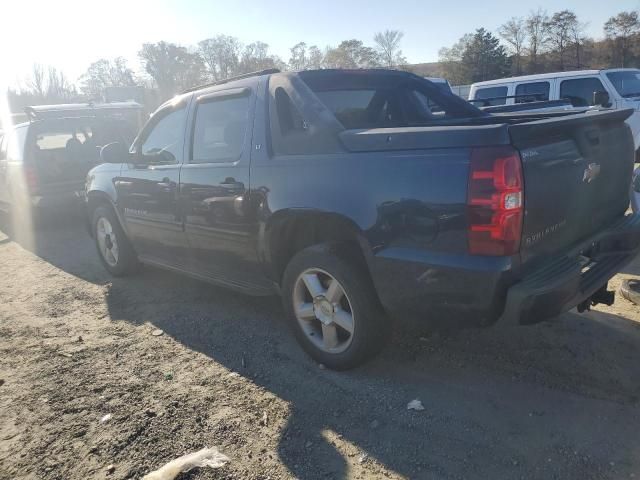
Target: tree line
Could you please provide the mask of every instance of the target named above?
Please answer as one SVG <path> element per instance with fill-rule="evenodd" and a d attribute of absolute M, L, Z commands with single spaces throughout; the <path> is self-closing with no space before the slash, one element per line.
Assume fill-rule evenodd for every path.
<path fill-rule="evenodd" d="M 219 35 L 201 41 L 191 48 L 164 41 L 143 44 L 137 55 L 147 77 L 136 75 L 124 58 L 100 59 L 92 63 L 79 80 L 79 90 L 60 72 L 53 67 L 46 68 L 36 64 L 24 88 L 9 93 L 15 110 L 20 110 L 21 104 L 56 103 L 78 99 L 100 99 L 106 87 L 145 86 L 158 89 L 160 100 L 167 99 L 179 92 L 193 86 L 251 72 L 273 68 L 284 70 L 299 70 L 329 68 L 401 68 L 407 63 L 401 49 L 402 32 L 395 30 L 385 30 L 374 35 L 372 47 L 357 39 L 344 40 L 334 47 L 321 48 L 301 41 L 292 47 L 287 62 L 271 52 L 267 43 L 258 41 L 243 45 L 235 36 Z M 64 89 L 58 88 L 62 82 Z"/>
<path fill-rule="evenodd" d="M 640 67 L 640 17 L 637 11 L 623 11 L 608 19 L 603 26 L 604 39 L 594 40 L 586 35 L 587 24 L 581 21 L 572 10 L 564 10 L 549 14 L 540 8 L 523 17 L 513 17 L 498 28 L 495 34 L 483 28 L 479 28 L 473 33 L 466 34 L 450 47 L 442 48 L 439 52 L 439 72 L 454 84 L 466 84 L 514 75 L 531 74 L 589 68 Z"/>
<path fill-rule="evenodd" d="M 550 14 L 539 8 L 525 16 L 512 18 L 499 27 L 495 33 L 482 28 L 464 35 L 453 45 L 439 50 L 439 62 L 425 70 L 418 65 L 408 65 L 401 48 L 403 33 L 397 30 L 385 30 L 375 34 L 371 46 L 358 39 L 344 40 L 336 46 L 321 47 L 300 42 L 290 48 L 289 58 L 285 60 L 271 52 L 268 44 L 261 41 L 243 44 L 234 36 L 218 35 L 205 39 L 190 47 L 164 41 L 143 44 L 137 55 L 144 74 L 138 76 L 124 58 L 99 59 L 92 63 L 81 77 L 77 86 L 56 68 L 35 65 L 23 88 L 9 91 L 9 101 L 13 111 L 20 111 L 27 105 L 101 99 L 106 87 L 145 86 L 159 91 L 160 101 L 192 86 L 264 69 L 298 70 L 328 68 L 399 68 L 425 75 L 446 77 L 454 86 L 513 75 L 583 68 L 640 67 L 640 18 L 637 11 L 621 12 L 607 20 L 603 26 L 604 39 L 594 40 L 585 34 L 587 25 L 571 10 L 563 10 Z"/>

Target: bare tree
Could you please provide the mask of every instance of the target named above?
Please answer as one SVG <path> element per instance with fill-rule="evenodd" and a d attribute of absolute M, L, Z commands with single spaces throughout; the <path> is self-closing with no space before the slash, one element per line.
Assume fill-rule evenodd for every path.
<path fill-rule="evenodd" d="M 299 42 L 290 49 L 291 53 L 288 65 L 289 70 L 298 71 L 312 69 L 318 69 L 322 68 L 324 56 L 318 47 L 314 45 L 309 47 L 308 48 L 306 42 Z"/>
<path fill-rule="evenodd" d="M 463 56 L 474 39 L 474 34 L 466 34 L 450 47 L 444 47 L 439 50 L 439 60 L 442 65 L 443 74 L 449 81 L 455 85 L 461 85 L 470 83 L 471 78 L 471 74 L 467 65 L 463 61 Z"/>
<path fill-rule="evenodd" d="M 81 77 L 83 92 L 89 96 L 95 98 L 102 96 L 106 87 L 121 86 L 135 86 L 137 83 L 133 71 L 128 67 L 125 59 L 120 56 L 112 60 L 106 59 L 100 59 L 92 63 L 87 70 Z"/>
<path fill-rule="evenodd" d="M 402 54 L 400 46 L 401 41 L 404 35 L 403 32 L 396 30 L 384 30 L 386 31 L 376 33 L 374 36 L 374 41 L 376 45 L 376 50 L 378 54 L 379 62 L 384 66 L 388 68 L 393 68 L 406 63 L 406 59 Z"/>
<path fill-rule="evenodd" d="M 630 51 L 631 39 L 640 33 L 640 19 L 637 11 L 632 11 L 626 12 L 622 11 L 617 15 L 608 19 L 604 26 L 604 30 L 606 37 L 612 42 L 614 53 L 613 57 L 619 57 L 621 67 L 626 67 Z"/>
<path fill-rule="evenodd" d="M 289 69 L 296 71 L 300 71 L 306 69 L 309 63 L 308 52 L 307 46 L 305 42 L 299 42 L 290 49 L 291 53 L 290 58 L 288 63 Z"/>
<path fill-rule="evenodd" d="M 45 69 L 42 65 L 38 64 L 34 64 L 32 68 L 31 76 L 26 83 L 30 93 L 36 98 L 38 102 L 44 101 L 47 93 L 46 88 L 46 78 Z"/>
<path fill-rule="evenodd" d="M 539 56 L 544 50 L 548 43 L 549 39 L 549 29 L 548 31 L 549 18 L 546 12 L 540 8 L 536 11 L 531 11 L 525 21 L 526 36 L 528 40 L 527 45 L 527 51 L 530 61 L 530 70 L 534 73 L 539 69 Z"/>
<path fill-rule="evenodd" d="M 212 80 L 219 80 L 233 76 L 237 71 L 240 60 L 241 44 L 237 38 L 231 36 L 219 35 L 218 36 L 200 41 L 198 44 L 198 50 L 207 68 L 208 73 Z"/>
<path fill-rule="evenodd" d="M 75 88 L 72 86 L 63 72 L 58 70 L 54 66 L 49 66 L 47 80 L 47 100 L 56 102 L 69 100 L 73 96 L 75 95 Z"/>
<path fill-rule="evenodd" d="M 378 56 L 374 49 L 364 46 L 363 42 L 355 39 L 342 41 L 336 48 L 328 48 L 325 55 L 324 63 L 329 68 L 370 68 L 378 66 Z"/>
<path fill-rule="evenodd" d="M 514 65 L 516 74 L 522 74 L 522 57 L 526 39 L 527 39 L 527 33 L 525 20 L 521 17 L 514 17 L 498 28 L 498 33 L 503 40 L 508 44 L 510 52 L 515 60 Z"/>
<path fill-rule="evenodd" d="M 567 58 L 566 60 L 567 51 L 574 42 L 577 30 L 579 30 L 577 17 L 575 13 L 569 10 L 565 10 L 555 13 L 547 23 L 550 43 L 558 56 L 560 69 L 564 70 L 566 66 Z"/>
<path fill-rule="evenodd" d="M 580 22 L 576 20 L 571 26 L 570 31 L 571 39 L 575 50 L 576 68 L 580 69 L 582 65 L 581 58 L 581 52 L 584 44 L 587 39 L 585 32 L 588 25 L 585 23 Z"/>
<path fill-rule="evenodd" d="M 284 69 L 286 65 L 278 56 L 269 54 L 269 44 L 260 41 L 256 41 L 245 46 L 242 52 L 239 67 L 239 73 L 246 73 L 273 68 Z"/>
<path fill-rule="evenodd" d="M 320 49 L 314 45 L 309 47 L 308 54 L 308 69 L 319 69 L 323 67 L 324 59 L 324 55 Z"/>

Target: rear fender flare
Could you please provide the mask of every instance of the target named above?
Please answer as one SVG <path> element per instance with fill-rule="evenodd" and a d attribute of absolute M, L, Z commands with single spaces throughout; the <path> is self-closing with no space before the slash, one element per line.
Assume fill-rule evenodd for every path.
<path fill-rule="evenodd" d="M 261 226 L 259 234 L 259 256 L 270 276 L 275 276 L 275 260 L 271 255 L 276 237 L 281 231 L 285 223 L 297 220 L 303 220 L 315 219 L 319 222 L 328 221 L 342 224 L 351 238 L 355 238 L 361 252 L 364 257 L 367 264 L 367 268 L 370 270 L 373 257 L 373 252 L 371 246 L 364 233 L 353 220 L 341 214 L 314 209 L 302 208 L 289 208 L 278 211 L 272 214 L 268 220 Z"/>

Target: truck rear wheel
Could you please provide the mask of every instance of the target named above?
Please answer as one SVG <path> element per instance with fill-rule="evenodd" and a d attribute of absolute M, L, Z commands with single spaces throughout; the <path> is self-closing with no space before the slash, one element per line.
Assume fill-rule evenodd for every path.
<path fill-rule="evenodd" d="M 390 332 L 390 323 L 383 311 L 365 268 L 338 255 L 332 245 L 318 245 L 303 250 L 294 256 L 285 270 L 283 281 L 283 302 L 289 323 L 302 347 L 314 360 L 334 370 L 345 370 L 359 365 L 379 352 Z"/>
<path fill-rule="evenodd" d="M 124 276 L 133 273 L 138 269 L 139 265 L 138 259 L 115 214 L 111 208 L 106 206 L 100 206 L 95 209 L 92 219 L 93 234 L 100 259 L 107 270 L 114 276 Z"/>

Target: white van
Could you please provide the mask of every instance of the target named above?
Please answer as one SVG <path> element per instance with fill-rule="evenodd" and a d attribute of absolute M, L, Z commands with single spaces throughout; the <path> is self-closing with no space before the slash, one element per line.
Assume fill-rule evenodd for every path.
<path fill-rule="evenodd" d="M 500 79 L 475 83 L 471 87 L 469 100 L 484 100 L 481 105 L 507 105 L 537 101 L 569 99 L 574 107 L 582 108 L 601 107 L 609 107 L 618 109 L 631 108 L 637 111 L 627 121 L 633 133 L 636 150 L 636 159 L 640 161 L 640 69 L 607 69 L 605 70 L 586 70 L 540 74 Z M 478 102 L 473 103 L 479 107 Z"/>

